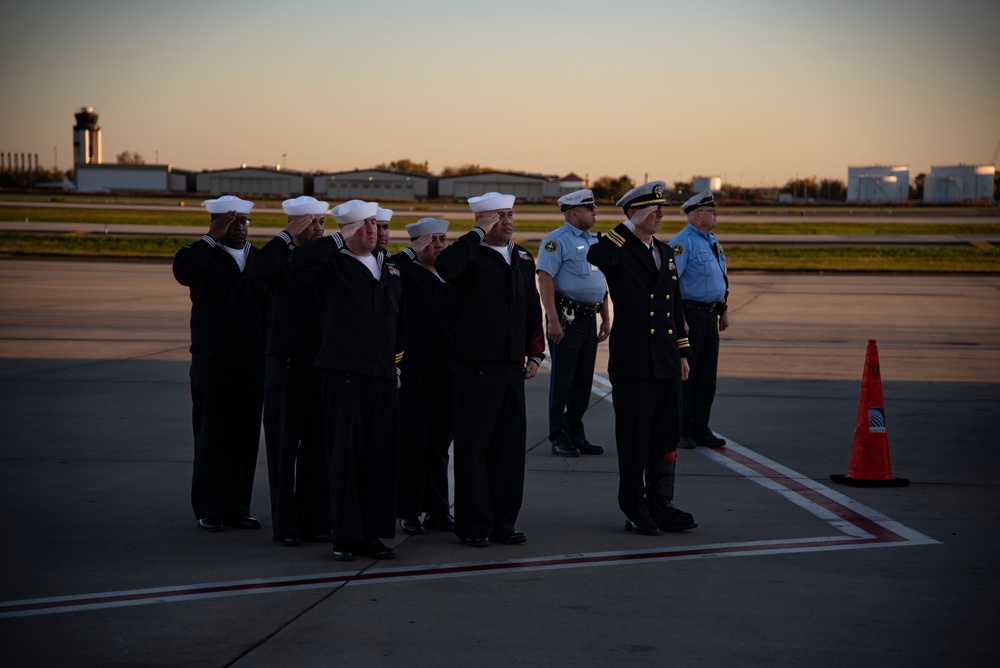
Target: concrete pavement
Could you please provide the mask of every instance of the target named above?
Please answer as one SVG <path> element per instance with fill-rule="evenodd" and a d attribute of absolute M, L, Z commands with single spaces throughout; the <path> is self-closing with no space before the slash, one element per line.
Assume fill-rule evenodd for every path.
<path fill-rule="evenodd" d="M 545 439 L 546 374 L 529 383 L 526 498 L 518 527 L 530 536 L 526 545 L 469 550 L 449 534 L 397 535 L 395 561 L 334 563 L 326 545 L 280 548 L 269 543 L 266 472 L 261 452 L 253 504 L 266 529 L 208 534 L 196 530 L 188 499 L 191 453 L 186 291 L 172 281 L 168 263 L 88 262 L 0 259 L 0 530 L 5 538 L 0 583 L 0 646 L 5 665 L 169 665 L 202 666 L 451 665 L 910 666 L 991 665 L 994 609 L 1000 578 L 996 573 L 1000 437 L 1000 276 L 733 275 L 732 327 L 725 337 L 713 427 L 735 444 L 720 451 L 681 451 L 677 502 L 700 522 L 696 531 L 653 538 L 627 534 L 616 501 L 612 406 L 598 391 L 587 419 L 590 439 L 609 448 L 605 455 L 571 460 L 551 457 Z M 846 472 L 867 339 L 878 339 L 894 473 L 914 481 L 902 490 L 833 487 L 828 474 Z"/>

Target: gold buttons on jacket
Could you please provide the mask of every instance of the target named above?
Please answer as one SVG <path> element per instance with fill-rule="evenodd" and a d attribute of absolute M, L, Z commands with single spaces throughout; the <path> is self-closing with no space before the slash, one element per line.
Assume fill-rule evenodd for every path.
<path fill-rule="evenodd" d="M 673 332 L 671 328 L 669 331 L 668 329 L 668 334 L 673 334 Z"/>
<path fill-rule="evenodd" d="M 655 327 L 654 329 L 650 329 L 650 334 L 654 334 L 655 332 Z"/>
<path fill-rule="evenodd" d="M 654 316 L 654 312 L 651 311 L 649 314 L 650 317 L 653 317 Z"/>

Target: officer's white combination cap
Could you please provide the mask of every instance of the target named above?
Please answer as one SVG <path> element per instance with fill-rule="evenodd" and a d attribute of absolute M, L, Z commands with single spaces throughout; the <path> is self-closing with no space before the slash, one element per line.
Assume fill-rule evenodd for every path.
<path fill-rule="evenodd" d="M 209 214 L 217 214 L 226 213 L 231 211 L 244 214 L 249 214 L 255 205 L 251 202 L 230 195 L 226 195 L 217 199 L 207 200 L 202 203 Z"/>
<path fill-rule="evenodd" d="M 590 189 L 582 189 L 567 194 L 559 198 L 558 202 L 561 212 L 579 206 L 584 206 L 593 209 L 597 208 L 595 203 L 593 194 Z"/>
<path fill-rule="evenodd" d="M 393 214 L 393 210 L 379 207 L 376 213 L 376 221 L 387 222 L 391 220 Z"/>
<path fill-rule="evenodd" d="M 709 189 L 695 195 L 686 201 L 681 207 L 682 211 L 686 214 L 706 206 L 716 207 L 717 205 L 714 199 L 713 192 Z"/>
<path fill-rule="evenodd" d="M 626 208 L 633 207 L 637 208 L 657 204 L 661 205 L 665 203 L 664 195 L 666 184 L 662 181 L 654 181 L 636 187 L 629 191 L 617 201 L 616 206 Z"/>
<path fill-rule="evenodd" d="M 470 198 L 467 200 L 473 213 L 508 209 L 512 209 L 516 198 L 514 195 L 501 194 L 496 192 L 489 192 L 479 196 Z"/>
<path fill-rule="evenodd" d="M 368 218 L 376 216 L 378 206 L 378 202 L 367 202 L 360 200 L 350 200 L 331 209 L 330 213 L 338 224 L 343 225 L 362 221 Z"/>
<path fill-rule="evenodd" d="M 448 221 L 430 217 L 426 217 L 405 226 L 407 232 L 412 240 L 428 234 L 442 234 L 446 233 L 449 225 Z"/>
<path fill-rule="evenodd" d="M 308 196 L 301 196 L 296 198 L 286 200 L 282 202 L 282 208 L 285 214 L 289 216 L 314 215 L 325 215 L 329 208 L 328 202 L 319 201 L 312 197 Z"/>

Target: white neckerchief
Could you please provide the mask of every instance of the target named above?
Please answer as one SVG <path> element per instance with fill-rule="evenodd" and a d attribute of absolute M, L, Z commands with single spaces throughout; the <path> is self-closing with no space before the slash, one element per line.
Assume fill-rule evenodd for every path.
<path fill-rule="evenodd" d="M 243 247 L 236 249 L 220 244 L 222 248 L 234 258 L 237 263 L 241 273 L 244 271 L 246 263 L 246 243 Z"/>

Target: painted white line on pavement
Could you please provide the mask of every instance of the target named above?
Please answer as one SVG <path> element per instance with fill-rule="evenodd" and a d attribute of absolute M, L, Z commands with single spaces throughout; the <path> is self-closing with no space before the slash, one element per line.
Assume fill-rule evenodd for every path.
<path fill-rule="evenodd" d="M 772 555 L 842 550 L 937 544 L 935 540 L 895 521 L 887 516 L 728 439 L 727 445 L 718 449 L 697 447 L 700 454 L 792 502 L 838 530 L 838 535 L 784 540 L 780 539 L 639 550 L 585 553 L 529 558 L 430 566 L 356 570 L 344 572 L 232 581 L 0 602 L 0 619 L 153 604 L 301 590 L 496 574 L 712 558 Z M 610 401 L 610 383 L 595 375 L 594 393 Z"/>

